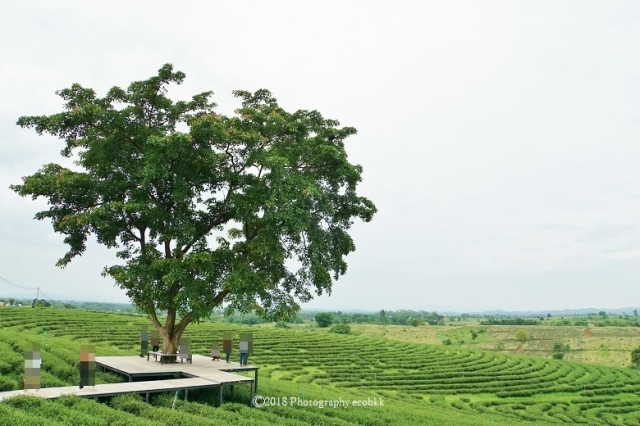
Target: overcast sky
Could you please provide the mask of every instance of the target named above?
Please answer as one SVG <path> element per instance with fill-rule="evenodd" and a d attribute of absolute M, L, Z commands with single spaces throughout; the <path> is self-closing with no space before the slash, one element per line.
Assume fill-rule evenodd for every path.
<path fill-rule="evenodd" d="M 334 286 L 333 296 L 317 298 L 306 307 L 336 309 L 522 310 L 640 306 L 640 2 L 538 1 L 313 1 L 197 1 L 185 2 L 139 1 L 4 1 L 0 5 L 0 276 L 25 287 L 40 287 L 47 294 L 103 301 L 127 301 L 125 294 L 99 275 L 103 267 L 116 261 L 115 254 L 95 244 L 63 270 L 53 266 L 67 248 L 48 222 L 33 221 L 33 215 L 47 204 L 20 198 L 7 187 L 49 162 L 60 162 L 63 142 L 14 125 L 19 116 L 59 113 L 63 103 L 53 92 L 77 82 L 104 94 L 108 88 L 153 76 L 164 62 L 188 74 L 184 84 L 170 93 L 178 98 L 213 89 L 220 111 L 229 114 L 239 105 L 231 95 L 232 89 L 269 89 L 285 109 L 314 109 L 360 131 L 345 142 L 350 161 L 365 168 L 359 192 L 374 201 L 380 211 L 370 224 L 357 223 L 351 230 L 358 250 L 347 258 L 349 270 Z M 0 294 L 20 291 L 0 281 Z"/>

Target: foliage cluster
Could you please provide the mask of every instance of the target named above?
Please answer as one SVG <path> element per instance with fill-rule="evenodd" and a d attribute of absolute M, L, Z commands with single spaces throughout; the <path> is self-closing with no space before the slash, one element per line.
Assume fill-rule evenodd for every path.
<path fill-rule="evenodd" d="M 322 328 L 324 328 L 328 327 L 334 322 L 334 318 L 332 314 L 330 313 L 319 313 L 315 315 L 315 321 L 318 326 Z"/>
<path fill-rule="evenodd" d="M 351 334 L 351 327 L 347 324 L 335 324 L 330 328 L 330 332 L 340 334 Z"/>
<path fill-rule="evenodd" d="M 524 330 L 518 330 L 517 332 L 516 330 L 515 337 L 516 339 L 521 342 L 526 342 L 529 338 L 529 334 Z"/>
<path fill-rule="evenodd" d="M 631 354 L 631 363 L 634 368 L 639 369 L 640 369 L 640 347 L 635 349 L 634 349 Z"/>
<path fill-rule="evenodd" d="M 37 220 L 51 220 L 54 231 L 63 234 L 69 251 L 56 262 L 62 268 L 85 252 L 90 235 L 106 247 L 115 249 L 122 262 L 103 268 L 103 276 L 112 278 L 164 337 L 162 351 L 175 354 L 180 337 L 189 324 L 209 317 L 215 307 L 225 307 L 227 311 L 253 312 L 272 320 L 286 320 L 300 310 L 299 304 L 331 290 L 334 281 L 347 272 L 345 257 L 356 249 L 348 232 L 355 219 L 369 222 L 377 211 L 372 202 L 356 193 L 363 167 L 349 163 L 343 141 L 357 131 L 351 127 L 341 127 L 338 121 L 324 118 L 318 111 L 285 111 L 268 90 L 232 92 L 242 103 L 232 117 L 216 112 L 211 91 L 196 94 L 189 101 L 174 101 L 167 96 L 169 85 L 181 85 L 186 75 L 166 63 L 152 78 L 132 82 L 127 88 L 113 87 L 101 98 L 93 89 L 76 84 L 56 92 L 64 102 L 63 111 L 49 116 L 22 116 L 16 124 L 64 140 L 62 156 L 75 160 L 73 170 L 51 162 L 10 188 L 23 197 L 44 198 L 49 208 L 34 215 Z M 165 312 L 164 324 L 158 319 Z"/>
<path fill-rule="evenodd" d="M 381 310 L 380 312 L 376 313 L 346 312 L 339 311 L 333 312 L 328 312 L 332 317 L 334 322 L 348 324 L 370 324 L 393 325 L 404 325 L 419 326 L 425 323 L 432 325 L 444 325 L 444 316 L 434 312 L 406 310 L 390 311 Z M 304 312 L 299 312 L 296 317 L 305 320 L 309 320 L 313 319 L 315 314 Z"/>

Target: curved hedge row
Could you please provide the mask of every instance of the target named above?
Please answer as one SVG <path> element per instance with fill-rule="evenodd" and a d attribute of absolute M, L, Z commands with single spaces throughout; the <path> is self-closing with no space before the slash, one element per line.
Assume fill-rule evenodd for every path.
<path fill-rule="evenodd" d="M 262 367 L 262 377 L 270 377 L 285 386 L 306 386 L 321 385 L 335 391 L 355 391 L 360 389 L 403 396 L 418 403 L 462 413 L 489 414 L 505 419 L 529 422 L 606 424 L 640 423 L 640 372 L 531 357 L 332 334 L 321 331 L 301 331 L 227 324 L 202 323 L 190 325 L 185 335 L 192 339 L 192 348 L 196 353 L 207 354 L 212 341 L 220 338 L 225 330 L 254 331 L 254 352 L 248 361 Z M 80 344 L 91 342 L 96 344 L 98 355 L 137 354 L 139 349 L 140 324 L 149 324 L 143 317 L 69 310 L 11 308 L 0 311 L 0 389 L 17 388 L 22 382 L 24 343 L 35 342 L 42 344 L 42 386 L 77 384 L 78 380 L 78 357 Z M 93 424 L 83 410 L 94 406 L 72 399 L 60 399 L 55 407 L 36 407 L 37 415 L 15 413 L 21 407 L 0 404 L 1 409 L 15 414 L 18 423 L 38 424 L 40 418 L 49 418 L 54 425 L 72 410 L 79 424 Z M 294 424 L 298 422 L 330 424 L 349 424 L 349 415 L 340 416 L 305 412 L 289 407 L 274 407 L 252 417 L 252 424 Z M 114 425 L 132 413 L 155 424 L 173 421 L 172 413 L 153 408 L 134 398 L 114 398 L 109 412 L 119 413 L 112 418 Z M 220 410 L 210 413 L 211 407 L 184 405 L 182 414 L 193 424 L 209 424 L 201 418 L 203 413 L 221 414 Z M 97 382 L 118 381 L 119 377 L 98 372 Z M 226 420 L 244 424 L 240 417 L 224 412 Z M 429 403 L 422 395 L 443 395 Z M 249 409 L 243 405 L 231 406 L 240 413 Z M 377 417 L 372 415 L 369 424 L 376 424 Z M 535 402 L 526 399 L 533 396 L 538 398 Z"/>

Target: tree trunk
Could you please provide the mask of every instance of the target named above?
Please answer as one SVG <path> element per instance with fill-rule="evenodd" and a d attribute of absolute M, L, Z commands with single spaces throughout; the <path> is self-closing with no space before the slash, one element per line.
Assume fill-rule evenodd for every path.
<path fill-rule="evenodd" d="M 168 354 L 176 354 L 178 350 L 179 340 L 180 336 L 178 334 L 174 334 L 171 338 L 167 337 L 163 338 L 162 352 Z M 170 357 L 165 359 L 165 363 L 171 363 L 176 361 L 177 357 Z"/>
<path fill-rule="evenodd" d="M 176 313 L 175 309 L 170 308 L 167 313 L 167 317 L 164 328 L 163 339 L 162 352 L 168 354 L 176 354 L 178 350 L 179 341 L 180 335 L 176 331 L 175 323 L 176 317 Z M 169 357 L 164 360 L 168 363 L 172 363 L 176 361 L 178 357 Z"/>
<path fill-rule="evenodd" d="M 169 309 L 166 322 L 164 326 L 159 323 L 156 318 L 151 318 L 154 324 L 162 337 L 162 353 L 171 354 L 177 354 L 180 339 L 186 327 L 191 321 L 193 317 L 192 313 L 189 313 L 182 318 L 180 322 L 176 325 L 176 309 Z M 167 357 L 165 360 L 166 363 L 171 363 L 176 362 L 177 357 Z"/>

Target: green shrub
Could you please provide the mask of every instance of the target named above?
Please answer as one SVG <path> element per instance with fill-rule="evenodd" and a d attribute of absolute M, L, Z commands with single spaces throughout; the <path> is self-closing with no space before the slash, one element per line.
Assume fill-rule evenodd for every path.
<path fill-rule="evenodd" d="M 139 395 L 135 394 L 125 394 L 123 395 L 118 395 L 112 398 L 109 405 L 113 408 L 139 416 L 142 414 L 142 408 L 140 404 L 142 403 L 142 399 Z"/>
<path fill-rule="evenodd" d="M 294 380 L 297 383 L 311 383 L 315 378 L 315 376 L 311 375 L 303 375 L 305 376 L 300 376 Z"/>
<path fill-rule="evenodd" d="M 12 407 L 23 410 L 28 411 L 34 411 L 47 402 L 43 398 L 34 396 L 26 395 L 17 395 L 6 399 L 2 402 Z"/>
<path fill-rule="evenodd" d="M 444 396 L 440 395 L 431 395 L 429 398 L 429 402 L 436 404 L 444 404 L 445 400 L 444 401 Z"/>
<path fill-rule="evenodd" d="M 279 376 L 279 380 L 292 381 L 295 377 L 294 375 L 290 374 L 286 374 L 280 377 Z"/>
<path fill-rule="evenodd" d="M 529 337 L 528 333 L 524 330 L 519 330 L 515 333 L 515 337 L 518 341 L 525 342 L 527 341 Z"/>
<path fill-rule="evenodd" d="M 418 318 L 414 318 L 410 320 L 410 325 L 414 326 L 415 327 L 419 326 L 423 324 L 422 320 Z"/>
<path fill-rule="evenodd" d="M 315 315 L 315 320 L 318 326 L 323 328 L 328 327 L 333 323 L 333 316 L 329 313 L 319 313 Z"/>
<path fill-rule="evenodd" d="M 564 352 L 562 353 L 569 352 L 570 350 L 570 345 L 568 344 L 563 345 L 561 342 L 554 342 L 553 348 L 553 352 Z"/>
<path fill-rule="evenodd" d="M 4 376 L 0 376 L 0 391 L 9 391 L 18 389 L 16 381 L 8 377 Z"/>
<path fill-rule="evenodd" d="M 336 324 L 331 327 L 330 332 L 340 334 L 351 334 L 351 329 L 349 325 L 347 324 Z"/>
<path fill-rule="evenodd" d="M 636 348 L 631 352 L 631 356 L 632 364 L 635 368 L 640 368 L 640 348 Z"/>

